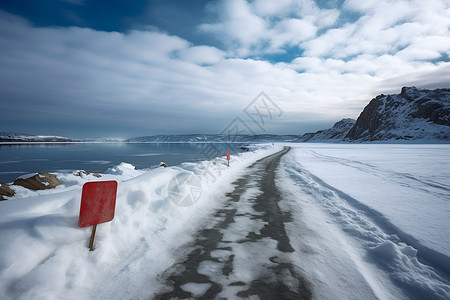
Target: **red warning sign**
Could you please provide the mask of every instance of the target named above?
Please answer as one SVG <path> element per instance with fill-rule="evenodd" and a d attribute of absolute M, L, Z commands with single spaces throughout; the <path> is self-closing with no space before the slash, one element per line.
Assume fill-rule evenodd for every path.
<path fill-rule="evenodd" d="M 83 186 L 79 219 L 78 223 L 79 227 L 86 227 L 111 221 L 114 217 L 117 189 L 117 181 L 99 181 L 97 182 L 86 182 Z"/>

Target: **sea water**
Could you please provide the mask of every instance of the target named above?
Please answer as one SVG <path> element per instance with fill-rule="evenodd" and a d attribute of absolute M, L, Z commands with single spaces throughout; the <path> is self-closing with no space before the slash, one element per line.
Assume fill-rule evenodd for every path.
<path fill-rule="evenodd" d="M 7 183 L 13 182 L 16 178 L 25 174 L 40 172 L 46 173 L 51 172 L 70 172 L 76 170 L 82 170 L 101 173 L 113 166 L 126 162 L 135 165 L 136 169 L 155 168 L 163 162 L 172 167 L 183 162 L 191 162 L 211 159 L 215 156 L 225 156 L 228 149 L 233 153 L 244 151 L 241 144 L 231 144 L 181 143 L 64 143 L 62 144 L 0 144 L 0 182 Z"/>

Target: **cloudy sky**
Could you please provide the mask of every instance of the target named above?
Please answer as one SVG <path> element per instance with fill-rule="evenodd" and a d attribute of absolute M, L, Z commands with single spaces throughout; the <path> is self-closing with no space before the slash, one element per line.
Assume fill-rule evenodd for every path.
<path fill-rule="evenodd" d="M 237 117 L 253 127 L 244 110 L 263 91 L 281 112 L 266 119 L 265 126 L 252 128 L 256 133 L 298 134 L 325 128 L 345 117 L 356 118 L 367 103 L 378 94 L 398 93 L 402 86 L 414 86 L 425 88 L 450 87 L 450 0 L 248 0 L 192 0 L 188 1 L 162 0 L 111 1 L 89 0 L 0 0 L 0 131 L 80 137 L 116 136 L 127 137 L 157 134 L 219 133 Z"/>

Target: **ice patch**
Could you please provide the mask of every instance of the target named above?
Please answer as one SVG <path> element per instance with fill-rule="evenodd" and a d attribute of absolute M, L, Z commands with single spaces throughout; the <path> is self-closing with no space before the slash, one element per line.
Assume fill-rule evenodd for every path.
<path fill-rule="evenodd" d="M 227 260 L 233 252 L 229 250 L 215 250 L 210 253 L 212 258 L 216 258 L 217 259 L 221 262 L 223 262 Z"/>
<path fill-rule="evenodd" d="M 202 261 L 199 266 L 197 271 L 198 271 L 199 274 L 201 274 L 205 275 L 209 277 L 218 277 L 214 275 L 216 275 L 220 272 L 221 273 L 223 265 L 223 264 L 211 261 Z"/>
<path fill-rule="evenodd" d="M 207 283 L 197 283 L 191 282 L 180 286 L 183 290 L 189 292 L 195 297 L 199 297 L 206 293 L 206 292 L 211 286 L 211 284 Z"/>

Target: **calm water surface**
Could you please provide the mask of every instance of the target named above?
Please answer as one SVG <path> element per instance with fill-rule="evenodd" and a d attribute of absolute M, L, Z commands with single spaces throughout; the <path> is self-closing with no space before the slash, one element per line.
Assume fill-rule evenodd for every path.
<path fill-rule="evenodd" d="M 104 172 L 110 167 L 126 162 L 135 165 L 137 169 L 152 168 L 164 162 L 171 166 L 177 165 L 183 162 L 191 162 L 205 160 L 216 151 L 220 155 L 226 155 L 226 150 L 241 152 L 240 144 L 227 145 L 223 144 L 181 143 L 78 143 L 74 144 L 36 144 L 14 145 L 0 145 L 0 182 L 8 183 L 13 181 L 19 176 L 30 173 L 39 172 L 68 172 L 81 169 L 91 172 Z"/>

